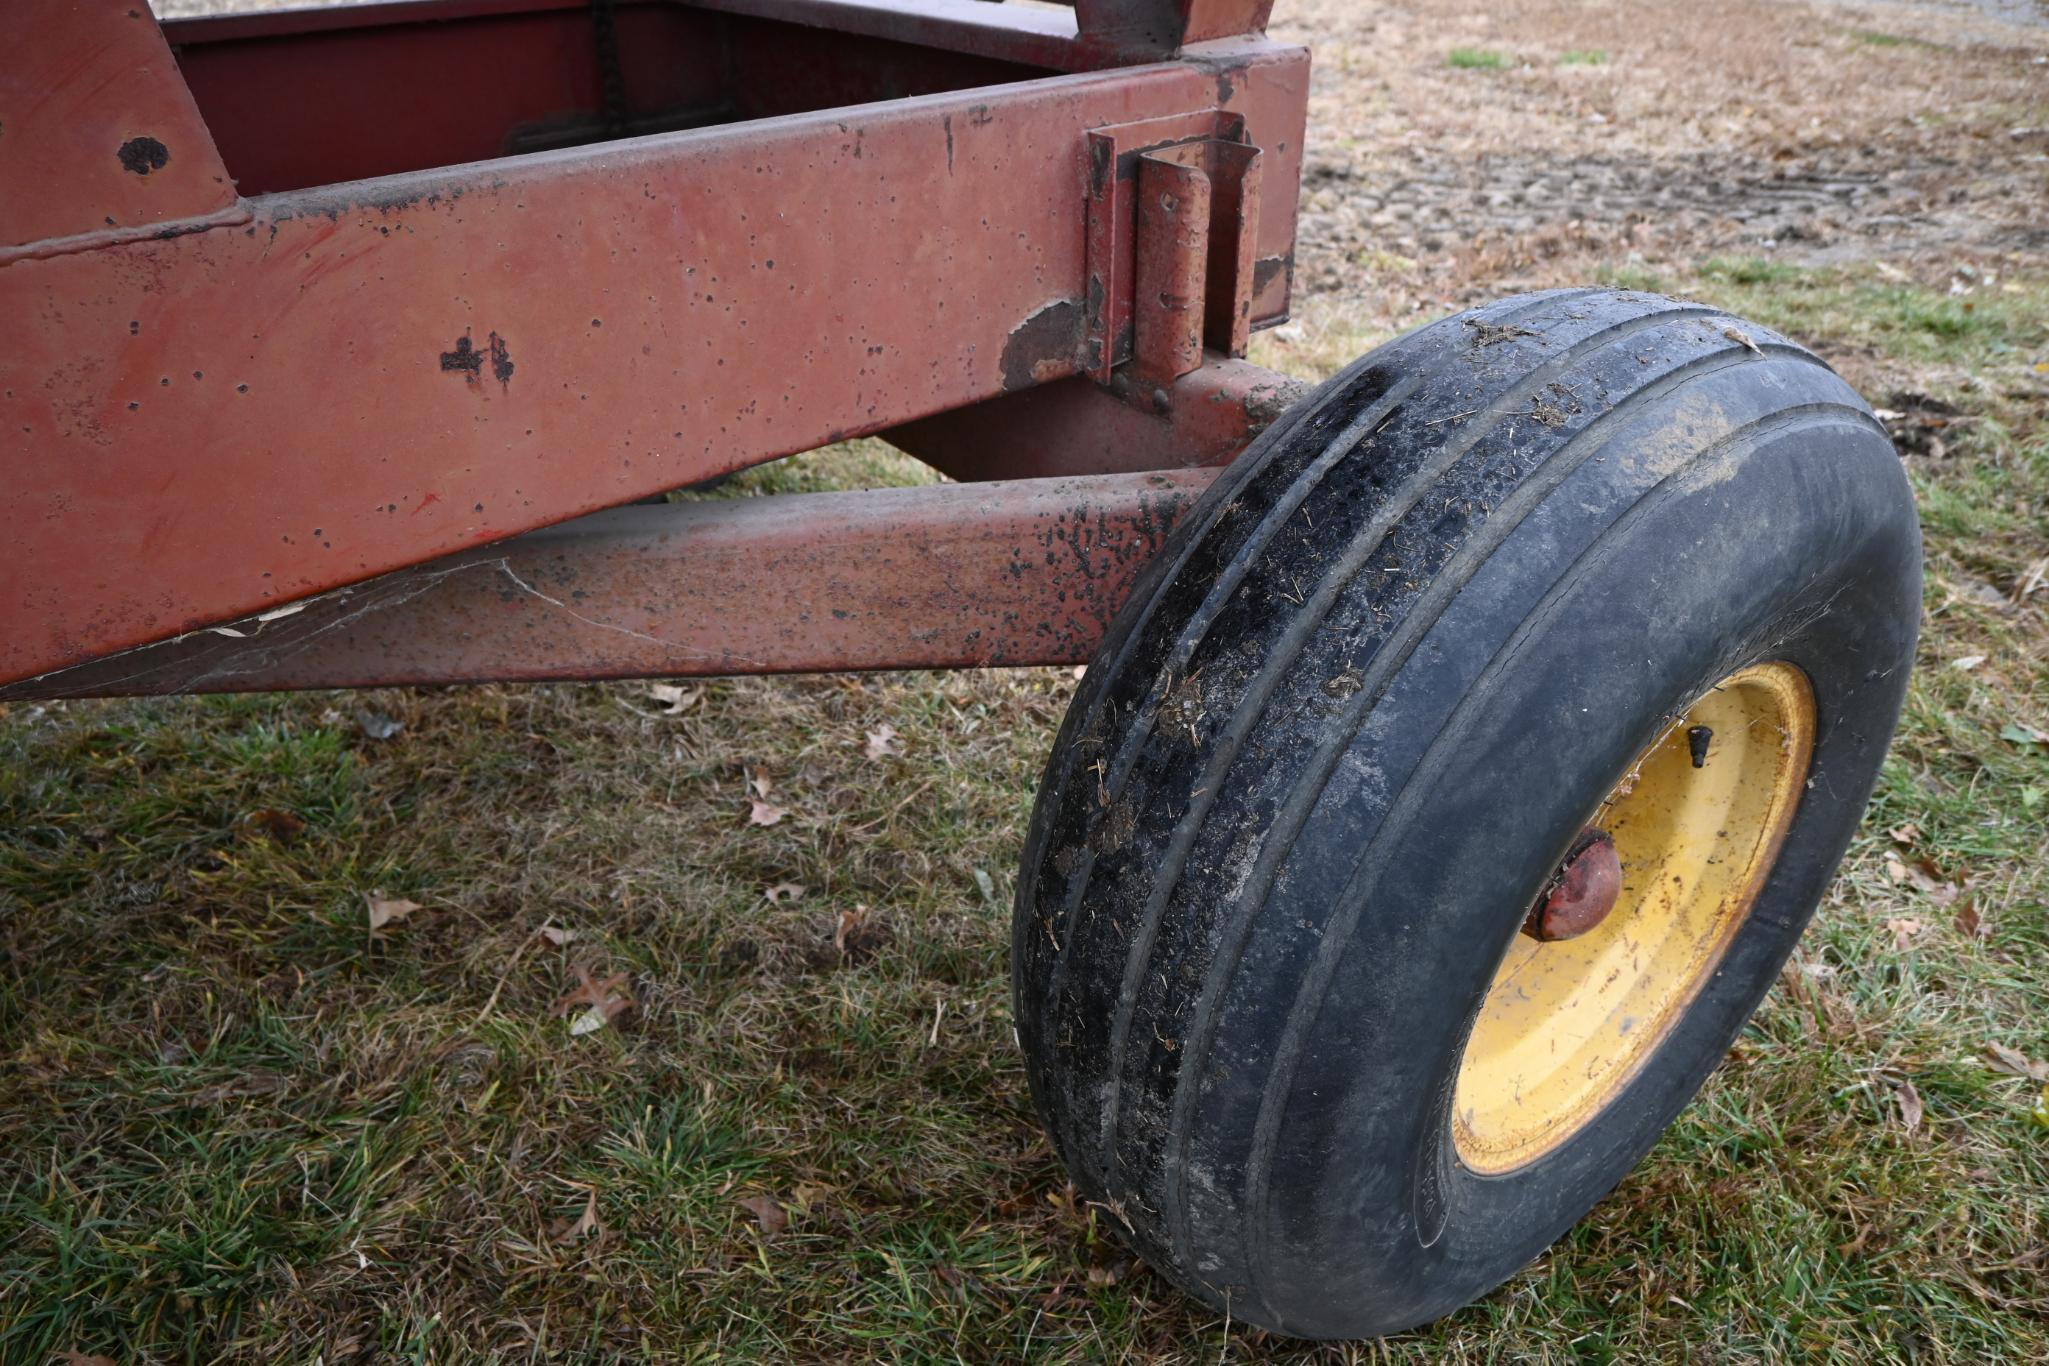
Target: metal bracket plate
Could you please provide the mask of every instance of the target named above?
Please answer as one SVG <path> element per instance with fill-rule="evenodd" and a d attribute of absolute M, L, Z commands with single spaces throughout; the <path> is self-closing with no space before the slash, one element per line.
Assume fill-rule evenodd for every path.
<path fill-rule="evenodd" d="M 1085 361 L 1096 380 L 1106 383 L 1117 366 L 1134 358 L 1152 379 L 1169 380 L 1199 365 L 1203 346 L 1234 356 L 1243 356 L 1251 328 L 1261 151 L 1247 141 L 1244 118 L 1214 110 L 1092 130 L 1087 136 L 1089 168 Z"/>

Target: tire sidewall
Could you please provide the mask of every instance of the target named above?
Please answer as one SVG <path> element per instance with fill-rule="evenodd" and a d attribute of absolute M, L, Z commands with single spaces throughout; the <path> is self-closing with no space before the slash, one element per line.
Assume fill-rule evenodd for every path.
<path fill-rule="evenodd" d="M 1902 698 L 1918 609 L 1919 542 L 1897 458 L 1868 432 L 1841 430 L 1760 440 L 1711 471 L 1687 470 L 1643 510 L 1603 564 L 1584 571 L 1530 623 L 1447 720 L 1427 787 L 1385 845 L 1287 1091 L 1264 1219 L 1267 1299 L 1293 1330 L 1326 1337 L 1390 1331 L 1438 1316 L 1497 1285 L 1553 1241 L 1642 1157 L 1719 1061 L 1791 951 L 1859 821 Z M 1465 1038 L 1533 893 L 1591 812 L 1587 795 L 1605 792 L 1664 723 L 1723 676 L 1770 659 L 1798 665 L 1815 688 L 1818 730 L 1808 786 L 1761 894 L 1727 951 L 1636 1076 L 1566 1144 L 1516 1171 L 1489 1177 L 1466 1170 L 1450 1142 L 1451 1097 Z"/>

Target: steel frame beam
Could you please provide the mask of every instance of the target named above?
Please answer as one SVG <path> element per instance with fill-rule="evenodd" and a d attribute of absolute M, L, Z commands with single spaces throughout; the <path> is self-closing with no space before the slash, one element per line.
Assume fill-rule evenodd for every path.
<path fill-rule="evenodd" d="M 1215 469 L 737 499 L 617 509 L 332 591 L 283 611 L 203 630 L 1 688 L 0 699 L 265 690 L 493 681 L 1075 663 L 1087 660 L 1136 576 L 1215 473 Z"/>
<path fill-rule="evenodd" d="M 8 145 L 43 177 L 30 210 L 0 215 L 0 316 L 29 322 L 0 332 L 0 515 L 11 529 L 0 608 L 0 684 L 284 605 L 751 464 L 962 409 L 957 434 L 1004 417 L 983 401 L 1114 366 L 1119 336 L 1092 329 L 1091 250 L 1100 244 L 1101 167 L 1090 133 L 1128 126 L 1225 127 L 1262 152 L 1248 321 L 1266 325 L 1285 317 L 1307 85 L 1307 54 L 1254 36 L 1227 37 L 1148 62 L 241 197 L 148 13 L 125 0 L 22 0 L 32 37 L 0 63 L 0 106 L 37 97 L 65 123 L 7 118 Z M 683 7 L 960 51 L 969 83 L 999 60 L 1089 69 L 1264 18 L 1264 4 L 1123 0 L 1066 15 L 957 0 L 706 0 Z M 562 11 L 564 0 L 431 0 L 174 25 L 180 47 L 400 33 L 418 21 L 457 27 Z M 1006 459 L 967 474 L 1124 468 L 1015 432 Z M 1208 463 L 1234 453 L 1230 422 L 1210 423 L 1200 451 L 1153 439 L 1160 465 Z M 114 112 L 99 116 L 74 80 L 125 80 Z M 0 206 L 24 202 L 9 168 L 0 168 Z M 1169 15 L 1166 30 L 1120 22 L 1138 12 Z M 827 653 L 804 667 L 873 667 Z M 1056 401 L 1041 416 L 1090 407 Z"/>
<path fill-rule="evenodd" d="M 1120 370 L 1107 386 L 1079 378 L 1038 386 L 926 418 L 882 433 L 886 440 L 955 479 L 973 480 L 1118 473 L 1217 466 L 1230 462 L 1309 389 L 1305 383 L 1249 363 L 1212 355 L 1204 365 L 1163 387 L 1142 382 L 1132 369 Z"/>

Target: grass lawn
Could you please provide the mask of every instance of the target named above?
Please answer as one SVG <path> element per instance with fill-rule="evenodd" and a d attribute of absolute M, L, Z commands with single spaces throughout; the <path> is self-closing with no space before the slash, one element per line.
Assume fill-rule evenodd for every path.
<path fill-rule="evenodd" d="M 646 683 L 0 706 L 0 1359 L 34 1363 L 69 1350 L 131 1360 L 870 1359 L 1365 1357 L 2039 1361 L 2049 1357 L 2049 1122 L 2035 1113 L 2044 1083 L 2011 1072 L 2049 1049 L 2049 279 L 1987 281 L 1961 297 L 1883 266 L 1819 271 L 1714 260 L 1687 274 L 1615 280 L 1713 300 L 1812 343 L 1896 418 L 1928 533 L 1927 624 L 1908 714 L 1868 821 L 1801 952 L 1733 1055 L 1649 1161 L 1548 1255 L 1481 1304 L 1394 1344 L 1313 1351 L 1230 1327 L 1166 1289 L 1076 1206 L 1032 1116 L 1008 1016 L 1008 905 L 1031 792 L 1074 681 L 1066 670 L 717 681 L 661 693 Z M 920 467 L 867 442 L 749 475 L 723 494 L 915 480 Z M 1329 310 L 1259 358 L 1304 373 L 1326 372 L 1382 336 Z"/>

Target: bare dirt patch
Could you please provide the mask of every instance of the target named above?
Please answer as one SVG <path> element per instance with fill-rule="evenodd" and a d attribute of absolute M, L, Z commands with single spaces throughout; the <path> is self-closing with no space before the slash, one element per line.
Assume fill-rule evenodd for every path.
<path fill-rule="evenodd" d="M 1718 6 L 1506 0 L 1491 5 L 1309 0 L 1284 8 L 1275 34 L 1313 43 L 1316 55 L 1297 272 L 1305 295 L 1435 291 L 1457 298 L 1470 286 L 1558 282 L 1619 258 L 1652 264 L 1716 254 L 1766 254 L 1800 265 L 1947 255 L 1979 262 L 2042 250 L 2049 237 L 2049 30 L 2016 10 L 1927 3 L 1799 5 L 1746 0 Z M 1499 69 L 1453 65 L 1452 52 L 1499 54 Z"/>

